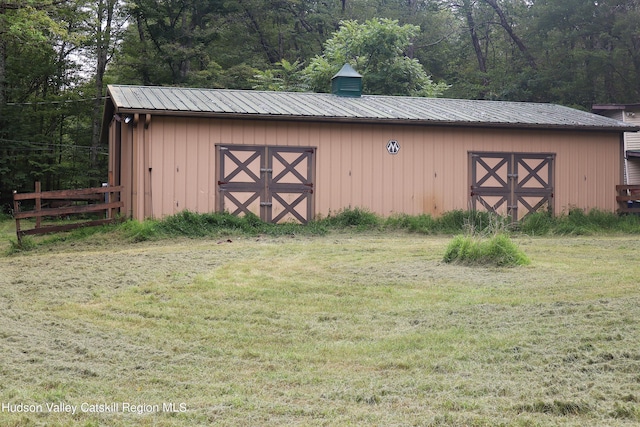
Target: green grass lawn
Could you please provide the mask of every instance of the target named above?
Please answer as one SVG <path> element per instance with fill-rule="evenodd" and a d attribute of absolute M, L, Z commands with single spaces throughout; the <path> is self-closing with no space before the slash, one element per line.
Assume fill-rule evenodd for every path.
<path fill-rule="evenodd" d="M 214 239 L 178 239 L 129 244 L 111 234 L 39 247 L 32 251 L 0 257 L 0 405 L 0 425 L 175 426 L 213 425 L 228 426 L 335 425 L 422 426 L 631 426 L 640 424 L 640 238 L 623 236 L 518 238 L 513 239 L 532 261 L 528 266 L 509 268 L 470 267 L 442 262 L 450 237 L 394 233 L 332 233 L 319 237 L 237 237 Z M 76 407 L 76 413 L 53 411 L 59 402 Z M 31 406 L 37 412 L 16 412 L 19 404 Z"/>

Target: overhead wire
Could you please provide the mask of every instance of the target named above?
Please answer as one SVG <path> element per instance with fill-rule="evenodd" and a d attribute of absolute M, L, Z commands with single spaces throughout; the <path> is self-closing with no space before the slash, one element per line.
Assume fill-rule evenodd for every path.
<path fill-rule="evenodd" d="M 36 105 L 42 105 L 59 104 L 79 102 L 93 101 L 100 100 L 104 100 L 108 98 L 105 96 L 100 96 L 102 97 L 86 98 L 70 100 L 48 101 L 23 102 L 8 102 L 4 104 L 7 106 L 15 106 Z"/>
<path fill-rule="evenodd" d="M 7 142 L 16 144 L 20 144 L 25 145 L 20 147 L 4 147 L 17 151 L 44 151 L 53 148 L 78 149 L 85 149 L 90 150 L 94 149 L 99 152 L 101 151 L 103 152 L 109 149 L 106 147 L 94 147 L 82 145 L 69 144 L 57 143 L 48 143 L 29 141 L 19 140 L 15 140 L 0 138 L 0 142 Z"/>

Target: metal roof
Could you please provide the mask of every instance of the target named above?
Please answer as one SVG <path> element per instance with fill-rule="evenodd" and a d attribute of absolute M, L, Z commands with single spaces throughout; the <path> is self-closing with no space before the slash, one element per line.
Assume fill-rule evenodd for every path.
<path fill-rule="evenodd" d="M 606 117 L 554 104 L 434 98 L 369 95 L 353 98 L 340 97 L 330 94 L 295 92 L 283 92 L 143 86 L 108 85 L 108 94 L 111 104 L 109 110 L 113 113 L 142 113 L 166 115 L 273 119 L 317 121 L 336 121 L 466 126 L 497 127 L 578 129 L 586 130 L 639 131 L 639 127 Z"/>

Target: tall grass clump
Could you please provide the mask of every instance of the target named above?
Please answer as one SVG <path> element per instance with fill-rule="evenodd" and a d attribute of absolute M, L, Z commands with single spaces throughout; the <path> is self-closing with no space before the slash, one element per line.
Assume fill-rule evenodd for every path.
<path fill-rule="evenodd" d="M 197 238 L 227 235 L 255 235 L 259 234 L 278 235 L 307 234 L 323 234 L 327 231 L 322 225 L 314 222 L 305 225 L 293 223 L 273 224 L 263 222 L 259 217 L 251 213 L 241 217 L 233 215 L 227 212 L 217 213 L 206 213 L 200 214 L 185 210 L 171 216 L 166 217 L 161 220 L 148 219 L 143 221 L 126 221 L 121 227 L 127 237 L 136 242 L 167 237 L 180 237 Z"/>
<path fill-rule="evenodd" d="M 472 210 L 468 211 L 458 210 L 454 210 L 443 214 L 442 216 L 436 219 L 436 231 L 445 234 L 454 234 L 462 232 L 469 232 L 473 234 L 478 233 L 484 234 L 489 233 L 494 233 L 498 231 L 505 231 L 509 226 L 509 218 L 500 216 L 489 212 Z"/>
<path fill-rule="evenodd" d="M 384 222 L 384 227 L 388 229 L 402 229 L 411 232 L 426 234 L 431 234 L 435 232 L 437 222 L 430 214 L 423 214 L 415 216 L 404 214 L 399 214 L 388 217 Z"/>
<path fill-rule="evenodd" d="M 375 214 L 365 209 L 356 207 L 354 208 L 346 208 L 334 214 L 330 213 L 326 218 L 319 220 L 320 223 L 328 227 L 341 229 L 350 228 L 354 228 L 357 230 L 362 230 L 373 229 L 380 226 L 382 222 L 380 218 Z"/>
<path fill-rule="evenodd" d="M 467 265 L 496 266 L 510 266 L 527 265 L 531 262 L 529 259 L 506 234 L 500 233 L 487 238 L 471 235 L 458 235 L 450 242 L 445 252 L 443 260 L 448 263 L 455 262 Z"/>
<path fill-rule="evenodd" d="M 555 231 L 557 234 L 568 235 L 590 235 L 595 233 L 602 229 L 602 226 L 607 222 L 607 229 L 616 219 L 613 214 L 610 214 L 608 221 L 604 219 L 605 214 L 599 211 L 592 211 L 588 214 L 581 209 L 575 208 L 572 209 L 566 214 L 561 215 L 556 218 L 556 224 Z"/>
<path fill-rule="evenodd" d="M 157 220 L 150 219 L 142 221 L 130 220 L 123 222 L 120 226 L 120 230 L 126 238 L 134 242 L 139 242 L 151 240 L 159 238 L 161 234 Z"/>
<path fill-rule="evenodd" d="M 444 261 L 448 263 L 453 262 L 469 265 L 492 266 L 509 266 L 528 265 L 531 261 L 510 238 L 511 226 L 510 218 L 487 212 L 469 211 L 464 217 L 464 234 L 455 236 L 446 249 L 444 257 Z"/>
<path fill-rule="evenodd" d="M 605 233 L 613 233 L 640 234 L 640 217 L 636 215 L 620 215 L 616 213 L 593 209 L 587 212 L 581 209 L 573 208 L 566 212 L 554 217 L 550 213 L 542 212 L 532 213 L 521 220 L 518 228 L 520 232 L 529 235 L 589 235 Z"/>
<path fill-rule="evenodd" d="M 240 233 L 253 234 L 259 233 L 266 225 L 254 214 L 249 214 L 242 217 L 232 215 L 228 212 L 216 213 L 206 213 L 200 214 L 186 210 L 165 218 L 157 224 L 161 230 L 168 235 L 173 236 L 181 236 L 193 238 L 224 234 L 236 234 Z"/>
<path fill-rule="evenodd" d="M 521 233 L 532 236 L 548 235 L 555 226 L 555 218 L 548 212 L 535 212 L 528 215 L 519 222 L 518 229 Z"/>
<path fill-rule="evenodd" d="M 503 217 L 492 213 L 480 211 L 471 211 L 455 210 L 444 213 L 442 216 L 435 218 L 428 214 L 422 214 L 417 216 L 413 216 L 402 214 L 389 217 L 384 222 L 385 228 L 399 229 L 426 234 L 457 234 L 467 232 L 492 233 L 498 230 L 506 230 L 509 226 L 509 218 Z"/>
<path fill-rule="evenodd" d="M 17 253 L 29 251 L 33 249 L 37 246 L 35 242 L 31 236 L 23 236 L 19 242 L 17 238 L 13 238 L 9 239 L 9 246 L 6 252 L 5 251 L 6 255 L 12 255 Z"/>

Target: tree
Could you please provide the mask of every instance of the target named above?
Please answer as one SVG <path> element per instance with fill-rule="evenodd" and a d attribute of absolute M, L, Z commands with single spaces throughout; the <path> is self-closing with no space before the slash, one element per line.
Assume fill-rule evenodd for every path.
<path fill-rule="evenodd" d="M 640 4 L 639 0 L 586 2 L 578 0 L 540 0 L 531 7 L 532 23 L 540 59 L 539 92 L 544 98 L 553 99 L 560 103 L 588 108 L 594 103 L 636 103 L 640 97 L 640 30 L 638 26 L 640 15 Z"/>
<path fill-rule="evenodd" d="M 304 83 L 301 71 L 303 64 L 298 61 L 291 63 L 285 59 L 274 64 L 279 68 L 274 68 L 263 71 L 258 70 L 254 78 L 255 86 L 254 84 L 253 89 L 273 91 L 303 91 L 308 88 Z"/>
<path fill-rule="evenodd" d="M 95 63 L 94 82 L 94 98 L 92 116 L 92 133 L 90 157 L 90 169 L 98 176 L 98 153 L 100 145 L 100 132 L 101 128 L 104 85 L 104 78 L 107 66 L 113 55 L 116 45 L 120 38 L 120 33 L 124 22 L 121 12 L 121 2 L 117 0 L 98 0 L 89 3 L 87 17 L 87 37 L 89 41 L 87 46 L 91 56 L 91 60 Z M 96 185 L 97 181 L 90 184 Z"/>
<path fill-rule="evenodd" d="M 45 138 L 53 137 L 60 123 L 60 115 L 52 108 L 31 102 L 37 97 L 42 100 L 57 96 L 61 88 L 70 82 L 61 70 L 66 68 L 65 57 L 56 51 L 56 46 L 61 46 L 66 37 L 65 26 L 55 19 L 55 10 L 65 6 L 63 2 L 54 2 L 50 0 L 1 0 L 0 5 L 0 200 L 3 205 L 10 201 L 11 190 L 26 187 L 35 175 L 51 179 L 55 161 L 55 147 L 45 142 Z"/>
<path fill-rule="evenodd" d="M 528 45 L 529 37 L 530 8 L 527 3 L 519 0 L 453 0 L 444 2 L 457 18 L 461 28 L 457 54 L 450 68 L 456 70 L 454 96 L 488 99 L 508 99 L 515 100 L 519 98 L 529 96 L 528 80 L 538 67 L 534 53 Z"/>
<path fill-rule="evenodd" d="M 116 67 L 112 72 L 121 82 L 151 84 L 186 85 L 199 85 L 216 86 L 216 81 L 221 68 L 211 53 L 212 48 L 219 39 L 219 15 L 225 11 L 224 0 L 128 0 L 127 9 L 133 21 L 123 36 L 122 48 L 119 52 L 120 56 L 116 61 Z"/>
<path fill-rule="evenodd" d="M 426 96 L 439 96 L 446 90 L 447 85 L 443 83 L 434 84 L 418 60 L 406 56 L 406 51 L 419 31 L 419 27 L 412 25 L 399 25 L 398 20 L 382 19 L 373 19 L 361 24 L 354 20 L 343 21 L 333 37 L 325 42 L 323 55 L 314 57 L 303 71 L 313 91 L 328 92 L 330 88 L 330 78 L 346 63 L 350 63 L 363 77 L 363 91 L 372 94 Z"/>
<path fill-rule="evenodd" d="M 0 114 L 7 101 L 7 60 L 8 50 L 15 45 L 27 45 L 39 46 L 48 45 L 49 35 L 63 35 L 65 30 L 47 14 L 47 9 L 51 6 L 52 0 L 35 1 L 31 0 L 0 0 Z"/>

